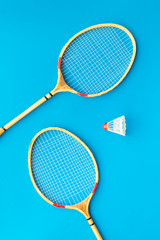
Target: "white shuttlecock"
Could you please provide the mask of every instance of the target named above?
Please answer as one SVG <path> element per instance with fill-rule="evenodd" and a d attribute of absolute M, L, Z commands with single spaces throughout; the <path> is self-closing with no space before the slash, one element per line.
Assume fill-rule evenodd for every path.
<path fill-rule="evenodd" d="M 118 134 L 125 136 L 126 132 L 126 121 L 125 116 L 123 116 L 118 118 L 117 118 L 107 123 L 104 123 L 103 126 L 104 129 Z"/>

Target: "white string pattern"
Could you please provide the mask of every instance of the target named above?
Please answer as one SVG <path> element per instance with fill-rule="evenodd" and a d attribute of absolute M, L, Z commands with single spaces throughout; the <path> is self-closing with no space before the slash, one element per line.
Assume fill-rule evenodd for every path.
<path fill-rule="evenodd" d="M 121 29 L 114 27 L 101 27 L 92 29 L 80 35 L 73 40 L 69 45 L 65 51 L 62 58 L 61 63 L 61 68 L 62 74 L 67 84 L 73 89 L 81 93 L 86 94 L 95 94 L 100 93 L 109 89 L 115 85 L 123 76 L 127 70 L 131 61 L 133 54 L 133 45 L 132 41 L 130 37 L 126 32 Z"/>
<path fill-rule="evenodd" d="M 35 141 L 32 148 L 31 159 L 31 167 L 34 179 L 37 186 L 41 192 L 46 198 L 55 203 L 61 205 L 73 205 L 78 203 L 82 201 L 87 198 L 94 188 L 96 180 L 96 175 L 95 166 L 92 157 L 86 149 L 80 142 L 70 135 L 62 131 L 58 130 L 50 130 L 41 134 Z"/>

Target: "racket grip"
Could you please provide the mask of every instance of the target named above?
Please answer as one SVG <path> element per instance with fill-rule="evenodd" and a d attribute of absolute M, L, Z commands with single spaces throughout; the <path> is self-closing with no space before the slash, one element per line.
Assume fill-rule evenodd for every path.
<path fill-rule="evenodd" d="M 0 128 L 0 136 L 6 131 L 2 128 Z"/>
<path fill-rule="evenodd" d="M 90 216 L 88 219 L 87 218 L 89 225 L 90 223 L 90 226 L 92 229 L 95 235 L 98 240 L 103 240 L 103 239 L 98 230 L 94 222 Z"/>
<path fill-rule="evenodd" d="M 49 93 L 42 98 L 26 110 L 11 121 L 1 128 L 0 129 L 0 135 L 1 135 L 7 130 L 23 118 L 35 109 L 45 102 L 54 95 L 56 94 L 56 90 L 55 92 L 51 93 L 53 94 Z"/>

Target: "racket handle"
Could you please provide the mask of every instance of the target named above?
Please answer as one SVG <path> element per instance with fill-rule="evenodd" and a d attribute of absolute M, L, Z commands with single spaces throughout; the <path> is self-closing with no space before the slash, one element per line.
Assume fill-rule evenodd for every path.
<path fill-rule="evenodd" d="M 0 129 L 0 135 L 1 135 L 7 130 L 23 118 L 35 109 L 45 102 L 50 98 L 58 92 L 56 91 L 51 91 L 53 92 L 49 93 L 42 98 L 26 110 L 22 113 L 7 124 L 1 128 Z"/>
<path fill-rule="evenodd" d="M 103 240 L 103 239 L 98 230 L 94 222 L 90 216 L 88 219 L 87 218 L 89 225 L 90 223 L 90 226 L 92 229 L 95 235 L 98 240 Z"/>

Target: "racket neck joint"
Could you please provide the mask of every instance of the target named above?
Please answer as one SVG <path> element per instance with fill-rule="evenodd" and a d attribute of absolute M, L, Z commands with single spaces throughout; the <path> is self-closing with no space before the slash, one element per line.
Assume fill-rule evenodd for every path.
<path fill-rule="evenodd" d="M 89 195 L 86 199 L 79 203 L 74 205 L 73 208 L 73 209 L 77 210 L 83 214 L 87 219 L 90 218 L 89 209 L 89 203 L 91 199 L 91 195 Z"/>
<path fill-rule="evenodd" d="M 60 69 L 58 69 L 58 79 L 56 87 L 55 87 L 54 91 L 59 92 L 63 92 L 67 91 L 70 92 L 74 92 L 74 90 L 69 87 L 65 81 L 63 77 Z"/>

